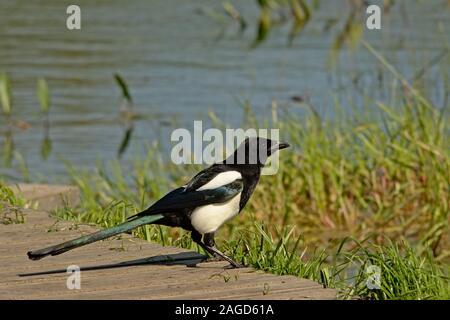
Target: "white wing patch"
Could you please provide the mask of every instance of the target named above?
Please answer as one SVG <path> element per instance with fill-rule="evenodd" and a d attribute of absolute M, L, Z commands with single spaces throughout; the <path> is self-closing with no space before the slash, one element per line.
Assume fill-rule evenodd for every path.
<path fill-rule="evenodd" d="M 242 175 L 237 171 L 228 171 L 220 173 L 216 176 L 210 181 L 197 189 L 196 191 L 200 191 L 204 190 L 215 189 L 233 182 L 234 181 L 240 179 L 242 179 Z"/>
<path fill-rule="evenodd" d="M 225 202 L 216 204 L 212 204 L 203 206 L 197 208 L 192 212 L 191 219 L 191 224 L 199 233 L 204 234 L 214 232 L 227 221 L 229 220 L 238 214 L 240 209 L 241 192 L 231 199 Z"/>

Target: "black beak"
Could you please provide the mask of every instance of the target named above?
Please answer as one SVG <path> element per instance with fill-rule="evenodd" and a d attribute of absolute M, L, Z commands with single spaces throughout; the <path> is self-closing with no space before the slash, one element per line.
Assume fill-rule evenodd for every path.
<path fill-rule="evenodd" d="M 279 150 L 284 149 L 289 147 L 291 146 L 287 143 L 285 142 L 281 142 L 277 145 L 278 149 Z"/>
<path fill-rule="evenodd" d="M 279 150 L 287 148 L 290 146 L 288 143 L 283 142 L 279 142 L 279 143 L 272 147 L 271 149 L 271 153 L 273 153 Z"/>

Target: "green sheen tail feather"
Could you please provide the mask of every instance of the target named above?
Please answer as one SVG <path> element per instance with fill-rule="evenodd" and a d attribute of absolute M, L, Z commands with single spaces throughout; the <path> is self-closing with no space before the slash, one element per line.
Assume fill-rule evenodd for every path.
<path fill-rule="evenodd" d="M 153 215 L 142 216 L 132 220 L 125 222 L 114 227 L 103 230 L 69 241 L 53 246 L 33 251 L 29 251 L 27 254 L 30 260 L 38 260 L 46 256 L 51 255 L 58 255 L 65 252 L 73 249 L 79 247 L 98 241 L 129 231 L 143 225 L 149 224 L 157 221 L 161 219 L 164 215 L 159 214 Z"/>

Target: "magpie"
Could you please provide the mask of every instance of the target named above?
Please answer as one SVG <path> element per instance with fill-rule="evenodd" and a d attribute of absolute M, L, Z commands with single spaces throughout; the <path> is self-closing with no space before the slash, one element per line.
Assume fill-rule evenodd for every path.
<path fill-rule="evenodd" d="M 217 256 L 229 262 L 231 267 L 243 267 L 215 247 L 214 235 L 223 224 L 240 213 L 247 203 L 260 179 L 261 171 L 270 155 L 279 150 L 289 147 L 289 144 L 259 137 L 251 137 L 245 139 L 239 146 L 234 153 L 223 161 L 215 164 L 201 171 L 190 180 L 187 184 L 168 193 L 144 211 L 130 217 L 125 222 L 113 227 L 53 246 L 27 253 L 30 260 L 37 260 L 50 255 L 54 256 L 76 248 L 126 232 L 143 225 L 156 224 L 174 227 L 180 227 L 191 232 L 191 239 L 212 256 Z"/>

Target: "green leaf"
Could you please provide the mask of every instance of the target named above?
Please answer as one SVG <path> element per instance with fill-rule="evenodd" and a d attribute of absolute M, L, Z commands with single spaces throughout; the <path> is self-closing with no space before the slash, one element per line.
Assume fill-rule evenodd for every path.
<path fill-rule="evenodd" d="M 270 30 L 271 26 L 271 18 L 270 9 L 267 7 L 263 7 L 261 10 L 259 20 L 258 29 L 256 38 L 253 43 L 252 47 L 255 47 L 266 39 Z"/>
<path fill-rule="evenodd" d="M 2 106 L 4 115 L 10 115 L 12 107 L 11 102 L 11 88 L 10 81 L 6 73 L 0 75 L 0 99 Z"/>
<path fill-rule="evenodd" d="M 119 74 L 115 73 L 114 76 L 114 77 L 122 92 L 122 96 L 128 101 L 126 102 L 132 103 L 132 98 L 129 91 L 127 83 L 125 81 Z"/>
<path fill-rule="evenodd" d="M 41 109 L 42 112 L 47 113 L 49 112 L 50 106 L 50 98 L 48 86 L 46 80 L 43 78 L 39 78 L 37 84 L 37 94 L 39 102 Z"/>

